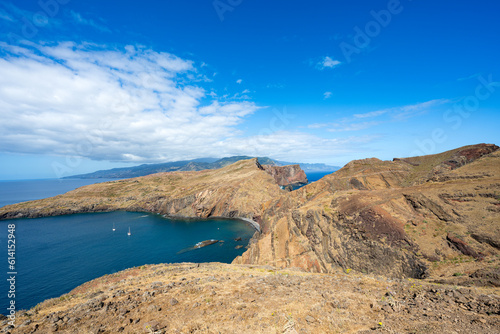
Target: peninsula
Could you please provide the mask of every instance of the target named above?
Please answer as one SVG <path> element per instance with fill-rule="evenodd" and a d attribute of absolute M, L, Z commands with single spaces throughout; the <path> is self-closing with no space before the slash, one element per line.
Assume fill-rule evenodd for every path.
<path fill-rule="evenodd" d="M 352 161 L 338 171 L 292 192 L 279 188 L 285 182 L 295 182 L 303 177 L 299 167 L 264 167 L 255 159 L 243 160 L 217 170 L 160 173 L 136 178 L 89 185 L 56 197 L 0 207 L 0 219 L 29 218 L 87 212 L 99 212 L 120 210 L 153 212 L 169 216 L 199 218 L 220 217 L 249 219 L 260 227 L 249 244 L 248 250 L 230 265 L 208 264 L 161 265 L 129 270 L 85 284 L 60 300 L 45 302 L 39 309 L 28 311 L 25 329 L 12 333 L 29 333 L 37 328 L 55 328 L 70 333 L 71 321 L 77 321 L 96 332 L 147 332 L 149 323 L 151 333 L 184 332 L 231 332 L 230 328 L 247 328 L 243 332 L 278 332 L 282 333 L 353 332 L 373 329 L 390 332 L 390 328 L 418 328 L 417 332 L 442 331 L 446 328 L 463 329 L 468 332 L 491 333 L 500 328 L 500 151 L 498 145 L 478 144 L 434 155 L 381 161 L 375 158 Z M 304 298 L 300 305 L 286 299 L 290 294 Z M 86 314 L 100 319 L 95 326 Z M 204 320 L 183 322 L 178 319 L 199 319 Z"/>

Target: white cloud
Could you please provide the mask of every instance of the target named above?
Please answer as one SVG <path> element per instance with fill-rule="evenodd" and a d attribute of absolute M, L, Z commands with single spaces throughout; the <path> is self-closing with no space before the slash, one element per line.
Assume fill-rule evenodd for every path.
<path fill-rule="evenodd" d="M 259 109 L 254 103 L 246 101 L 225 103 L 215 100 L 202 105 L 201 100 L 206 100 L 208 94 L 204 89 L 185 81 L 186 77 L 196 72 L 193 63 L 170 54 L 132 47 L 110 50 L 98 45 L 66 43 L 51 46 L 34 44 L 14 47 L 2 42 L 0 48 L 4 54 L 0 62 L 0 152 L 10 152 L 40 154 L 75 155 L 97 160 L 154 162 L 212 155 L 221 141 L 228 141 L 239 134 L 237 127 L 246 117 Z"/>
<path fill-rule="evenodd" d="M 369 112 L 368 113 L 358 114 L 353 115 L 354 118 L 370 118 L 379 116 L 385 114 L 391 110 L 388 109 L 384 109 L 386 110 L 381 110 Z"/>
<path fill-rule="evenodd" d="M 334 155 L 339 155 L 361 150 L 364 145 L 372 142 L 379 137 L 373 136 L 365 136 L 341 138 L 323 138 L 310 134 L 294 131 L 276 131 L 275 133 L 259 135 L 248 138 L 235 138 L 229 143 L 222 142 L 221 145 L 223 155 L 236 155 L 242 152 L 247 152 L 246 154 L 254 156 L 264 156 L 273 157 L 274 159 L 290 161 L 307 161 L 311 159 L 329 160 Z"/>
<path fill-rule="evenodd" d="M 236 79 L 236 83 L 240 84 L 244 81 L 242 79 L 238 79 L 237 81 Z"/>
<path fill-rule="evenodd" d="M 432 109 L 451 102 L 449 99 L 436 99 L 420 103 L 390 108 L 352 115 L 351 117 L 347 117 L 340 119 L 335 122 L 325 123 L 318 123 L 309 125 L 308 128 L 327 128 L 326 130 L 330 132 L 361 131 L 384 123 L 403 121 L 407 119 L 421 115 L 433 110 Z M 378 119 L 376 120 L 360 121 L 365 119 Z"/>
<path fill-rule="evenodd" d="M 349 124 L 335 124 L 330 128 L 327 130 L 330 132 L 337 132 L 354 131 L 358 131 L 370 128 L 371 127 L 375 126 L 381 123 L 381 122 L 372 121 L 370 122 L 351 123 Z"/>
<path fill-rule="evenodd" d="M 394 113 L 393 118 L 399 120 L 411 118 L 426 113 L 435 107 L 450 103 L 451 101 L 447 99 L 436 99 L 425 102 L 411 105 L 404 106 L 399 108 L 394 108 Z"/>
<path fill-rule="evenodd" d="M 327 91 L 327 92 L 324 93 L 324 99 L 328 99 L 332 96 L 332 92 Z"/>
<path fill-rule="evenodd" d="M 369 112 L 361 114 L 356 114 L 352 116 L 356 119 L 365 118 L 372 118 L 384 115 L 389 115 L 392 119 L 399 120 L 407 119 L 413 117 L 420 115 L 427 112 L 433 108 L 445 104 L 452 102 L 447 99 L 435 99 L 420 103 L 385 109 Z"/>
<path fill-rule="evenodd" d="M 324 57 L 322 61 L 321 61 L 317 64 L 317 68 L 322 69 L 329 68 L 333 68 L 341 64 L 341 62 L 337 60 L 335 60 L 327 56 L 325 57 Z"/>
<path fill-rule="evenodd" d="M 83 157 L 90 159 L 140 163 L 170 161 L 212 156 L 249 155 L 268 156 L 284 160 L 304 160 L 329 158 L 333 155 L 361 149 L 365 143 L 373 141 L 374 137 L 353 137 L 341 139 L 322 138 L 318 136 L 296 131 L 283 131 L 287 117 L 262 111 L 261 119 L 268 117 L 269 123 L 261 123 L 261 134 L 249 137 L 241 130 L 247 117 L 261 108 L 249 100 L 245 91 L 221 98 L 210 88 L 205 89 L 197 84 L 207 84 L 202 80 L 193 80 L 201 72 L 192 62 L 170 54 L 134 46 L 115 49 L 93 44 L 77 44 L 70 42 L 53 45 L 22 44 L 14 47 L 0 41 L 0 51 L 3 55 L 0 61 L 0 153 L 17 153 Z"/>
<path fill-rule="evenodd" d="M 90 26 L 100 31 L 105 32 L 111 32 L 111 30 L 105 26 L 98 23 L 91 19 L 87 19 L 82 17 L 82 15 L 71 10 L 70 13 L 71 18 L 77 23 L 79 24 L 86 25 Z"/>
<path fill-rule="evenodd" d="M 316 129 L 326 127 L 330 124 L 324 123 L 313 123 L 315 124 L 311 124 L 307 126 L 308 128 L 312 129 Z"/>

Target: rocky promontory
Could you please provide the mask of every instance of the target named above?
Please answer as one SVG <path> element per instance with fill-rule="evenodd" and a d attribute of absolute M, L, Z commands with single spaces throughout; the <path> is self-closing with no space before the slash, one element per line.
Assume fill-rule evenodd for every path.
<path fill-rule="evenodd" d="M 97 292 L 102 297 L 70 297 L 67 303 L 47 308 L 33 325 L 70 329 L 70 320 L 86 323 L 85 313 L 110 325 L 96 331 L 113 333 L 117 330 L 134 333 L 146 322 L 157 321 L 161 332 L 232 332 L 224 329 L 233 327 L 248 332 L 352 332 L 375 329 L 390 332 L 401 329 L 417 328 L 421 331 L 493 333 L 499 329 L 498 291 L 500 280 L 500 151 L 497 145 L 478 144 L 434 155 L 384 161 L 374 158 L 353 161 L 340 170 L 290 193 L 279 187 L 280 178 L 289 182 L 302 173 L 292 166 L 288 177 L 281 178 L 282 171 L 268 171 L 254 159 L 241 161 L 218 170 L 164 173 L 86 186 L 53 198 L 0 207 L 0 219 L 118 210 L 155 212 L 171 216 L 240 218 L 251 221 L 260 227 L 243 255 L 235 259 L 232 266 L 212 266 L 178 269 L 187 280 L 180 280 L 157 266 L 151 271 L 134 271 L 138 276 L 114 293 L 116 287 L 104 285 Z M 165 324 L 157 319 L 139 316 L 146 306 L 152 310 L 156 306 L 160 319 L 172 319 Z M 200 315 L 201 322 L 175 323 L 175 317 L 191 317 Z M 180 289 L 153 289 L 149 278 Z M 277 281 L 259 274 L 261 269 L 287 279 Z M 263 295 L 254 291 L 263 282 L 273 289 Z M 308 309 L 303 311 L 286 296 L 297 300 L 300 295 Z M 211 285 L 195 283 L 207 276 L 216 278 Z M 347 298 L 363 301 L 342 307 L 340 303 Z M 112 320 L 105 315 L 110 309 L 117 313 L 118 319 Z M 218 288 L 230 290 L 231 294 L 219 294 Z M 181 304 L 173 317 L 170 309 Z M 383 276 L 381 283 L 369 283 Z M 341 294 L 351 288 L 353 295 Z M 259 309 L 278 316 L 261 313 Z M 78 312 L 74 317 L 67 312 Z"/>
<path fill-rule="evenodd" d="M 480 144 L 454 150 L 435 155 L 390 161 L 382 161 L 375 158 L 353 161 L 337 172 L 277 199 L 264 208 L 262 218 L 271 228 L 260 236 L 241 257 L 235 259 L 234 263 L 249 264 L 266 264 L 281 268 L 298 267 L 315 272 L 331 272 L 337 268 L 351 269 L 359 272 L 385 275 L 391 277 L 402 277 L 425 278 L 468 285 L 478 284 L 497 286 L 498 280 L 488 278 L 500 273 L 499 268 L 488 264 L 500 255 L 500 152 L 496 145 Z M 450 241 L 450 235 L 462 245 Z"/>
<path fill-rule="evenodd" d="M 303 185 L 308 183 L 307 177 L 304 171 L 300 167 L 299 165 L 279 166 L 264 165 L 263 167 L 265 171 L 269 173 L 276 181 L 280 186 L 295 185 Z"/>
<path fill-rule="evenodd" d="M 159 173 L 136 178 L 100 183 L 82 187 L 61 195 L 50 198 L 11 205 L 0 208 L 0 219 L 25 218 L 30 218 L 88 212 L 103 212 L 120 210 L 127 211 L 139 211 L 152 212 L 175 217 L 206 218 L 213 217 L 244 218 L 262 223 L 258 216 L 263 204 L 281 196 L 285 191 L 281 190 L 273 177 L 261 169 L 256 159 L 237 162 L 221 169 L 187 172 L 177 172 Z"/>

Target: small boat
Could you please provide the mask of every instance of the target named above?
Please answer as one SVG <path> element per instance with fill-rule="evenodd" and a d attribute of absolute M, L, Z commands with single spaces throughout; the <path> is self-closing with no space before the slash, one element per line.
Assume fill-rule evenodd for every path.
<path fill-rule="evenodd" d="M 113 225 L 112 231 L 116 231 L 114 222 Z"/>
<path fill-rule="evenodd" d="M 130 226 L 127 234 L 129 237 L 131 235 Z"/>

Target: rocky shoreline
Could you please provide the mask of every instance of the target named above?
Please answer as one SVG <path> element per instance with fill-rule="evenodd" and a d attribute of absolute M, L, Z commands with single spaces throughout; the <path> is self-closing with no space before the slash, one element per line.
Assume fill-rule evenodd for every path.
<path fill-rule="evenodd" d="M 248 223 L 253 227 L 254 227 L 257 232 L 261 233 L 261 228 L 259 224 L 260 223 L 258 223 L 252 219 L 241 217 L 235 218 L 238 220 L 244 221 Z"/>

